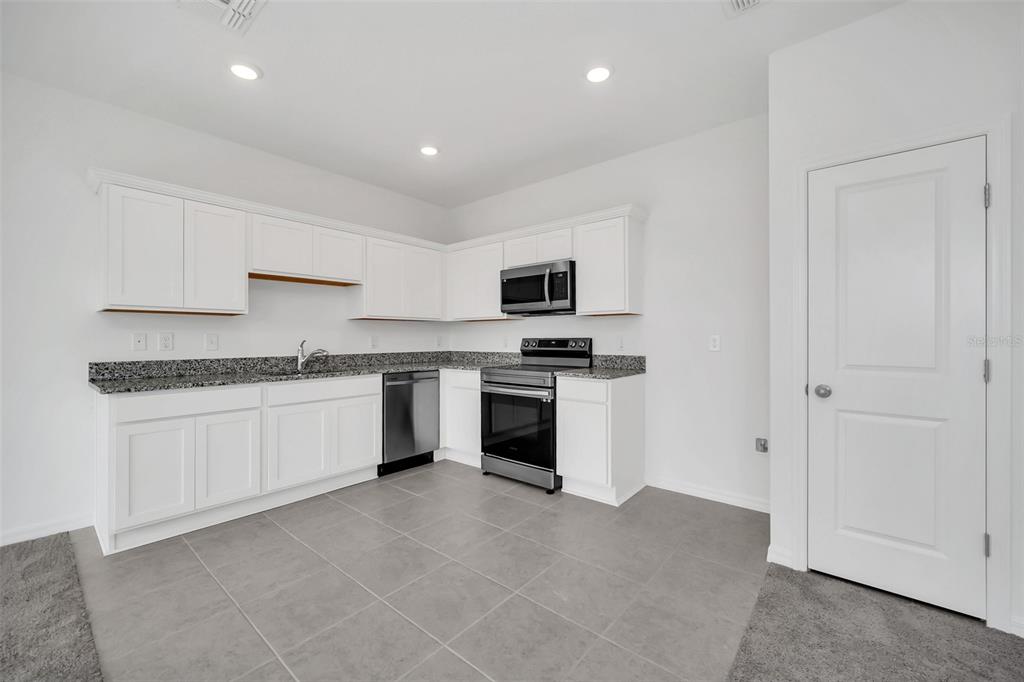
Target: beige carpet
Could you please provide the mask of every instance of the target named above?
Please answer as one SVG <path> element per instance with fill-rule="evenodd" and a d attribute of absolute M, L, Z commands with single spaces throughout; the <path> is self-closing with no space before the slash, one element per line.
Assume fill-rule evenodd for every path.
<path fill-rule="evenodd" d="M 1000 680 L 1019 682 L 1024 679 L 1024 639 L 986 627 L 981 621 L 894 595 L 813 572 L 800 572 L 772 564 L 769 569 L 728 678 L 733 681 L 776 680 Z"/>
<path fill-rule="evenodd" d="M 0 629 L 0 679 L 6 682 L 52 680 L 70 681 L 103 680 L 68 532 L 39 539 L 0 547 Z"/>

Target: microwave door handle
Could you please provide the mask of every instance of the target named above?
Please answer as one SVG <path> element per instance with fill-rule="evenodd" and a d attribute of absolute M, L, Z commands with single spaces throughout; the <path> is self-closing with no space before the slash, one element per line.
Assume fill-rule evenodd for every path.
<path fill-rule="evenodd" d="M 551 307 L 550 293 L 549 286 L 549 281 L 552 268 L 548 267 L 545 272 L 544 285 L 544 293 L 546 306 L 549 308 Z"/>

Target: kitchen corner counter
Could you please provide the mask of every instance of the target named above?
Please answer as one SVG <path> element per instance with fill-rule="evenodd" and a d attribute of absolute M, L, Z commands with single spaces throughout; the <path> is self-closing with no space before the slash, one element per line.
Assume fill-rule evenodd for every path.
<path fill-rule="evenodd" d="M 591 368 L 584 368 L 555 371 L 555 377 L 561 377 L 582 378 L 600 380 L 613 380 L 647 373 L 644 368 L 625 368 L 603 367 L 593 367 Z"/>
<path fill-rule="evenodd" d="M 314 358 L 308 371 L 298 373 L 294 369 L 296 359 L 292 356 L 89 363 L 89 383 L 98 392 L 104 395 L 294 381 L 304 381 L 366 375 L 449 369 L 474 371 L 488 366 L 518 364 L 519 353 L 451 351 L 387 353 L 334 355 Z M 645 373 L 645 360 L 643 356 L 609 356 L 595 356 L 595 367 L 558 371 L 557 376 L 610 380 Z"/>

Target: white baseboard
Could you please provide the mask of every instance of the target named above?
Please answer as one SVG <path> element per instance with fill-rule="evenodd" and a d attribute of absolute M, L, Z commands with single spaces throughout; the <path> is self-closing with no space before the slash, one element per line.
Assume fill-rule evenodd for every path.
<path fill-rule="evenodd" d="M 765 513 L 769 512 L 769 500 L 764 498 L 759 498 L 685 482 L 648 480 L 647 484 L 654 487 L 702 498 Z"/>
<path fill-rule="evenodd" d="M 93 525 L 93 519 L 89 517 L 75 517 L 75 518 L 29 525 L 5 531 L 0 539 L 0 545 L 6 545 L 47 536 L 57 533 L 74 530 Z"/>
<path fill-rule="evenodd" d="M 797 570 L 805 570 L 794 565 L 791 551 L 786 548 L 780 547 L 774 544 L 770 544 L 767 553 L 767 562 L 785 566 Z"/>
<path fill-rule="evenodd" d="M 457 463 L 463 464 L 477 468 L 480 468 L 480 453 L 475 454 L 444 447 L 443 454 L 440 459 L 447 459 Z M 439 458 L 435 453 L 435 460 Z"/>
<path fill-rule="evenodd" d="M 1020 637 L 1024 637 L 1024 616 L 1012 616 L 1009 632 Z"/>

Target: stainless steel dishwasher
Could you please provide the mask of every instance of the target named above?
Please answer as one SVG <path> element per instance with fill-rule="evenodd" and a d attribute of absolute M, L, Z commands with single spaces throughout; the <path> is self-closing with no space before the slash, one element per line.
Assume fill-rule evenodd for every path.
<path fill-rule="evenodd" d="M 439 372 L 435 370 L 390 374 L 384 375 L 383 382 L 384 406 L 383 429 L 383 462 L 378 468 L 378 475 L 384 475 L 433 461 L 434 453 L 440 447 L 439 402 Z"/>

